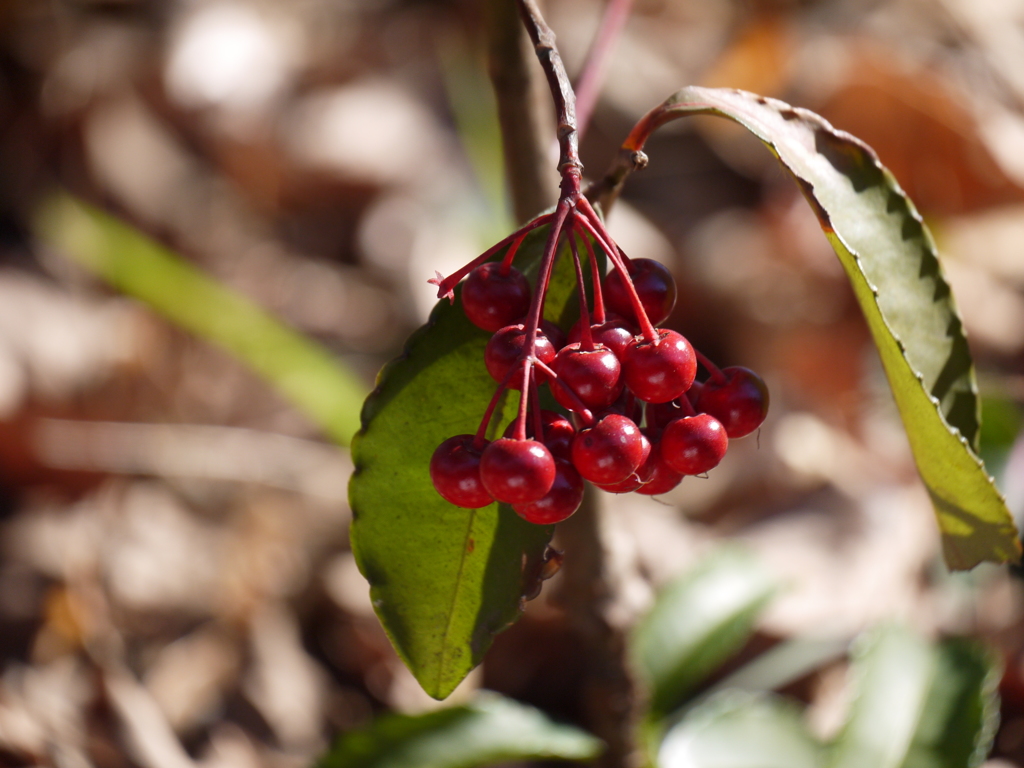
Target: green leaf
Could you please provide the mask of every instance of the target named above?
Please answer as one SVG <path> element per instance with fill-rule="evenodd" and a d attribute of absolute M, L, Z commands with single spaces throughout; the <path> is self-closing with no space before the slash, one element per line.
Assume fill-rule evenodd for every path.
<path fill-rule="evenodd" d="M 980 764 L 990 750 L 998 718 L 997 684 L 1002 672 L 995 655 L 977 643 L 965 640 L 948 640 L 934 645 L 903 628 L 890 627 L 873 632 L 858 643 L 852 670 L 856 691 L 848 720 L 833 746 L 828 764 L 829 768 L 966 768 Z"/>
<path fill-rule="evenodd" d="M 775 591 L 775 581 L 752 556 L 742 550 L 729 548 L 717 551 L 663 591 L 652 609 L 636 628 L 633 638 L 633 652 L 637 667 L 647 677 L 651 690 L 651 718 L 663 717 L 685 700 L 686 696 L 744 644 L 752 633 L 754 621 Z"/>
<path fill-rule="evenodd" d="M 370 583 L 372 604 L 397 651 L 428 694 L 444 699 L 480 661 L 495 635 L 519 617 L 522 597 L 533 589 L 553 526 L 536 526 L 522 520 L 508 507 L 495 504 L 476 510 L 461 509 L 443 500 L 432 487 L 428 466 L 433 451 L 445 438 L 475 431 L 496 386 L 483 365 L 484 348 L 490 335 L 465 319 L 457 289 L 455 305 L 439 301 L 428 323 L 411 337 L 402 356 L 385 367 L 378 376 L 378 386 L 364 404 L 361 429 L 352 446 L 355 472 L 350 484 L 352 547 L 361 571 Z M 569 303 L 573 270 L 569 258 L 557 262 L 544 311 L 549 319 L 560 320 Z M 535 270 L 549 228 L 543 226 L 526 237 L 515 263 L 529 275 Z M 495 416 L 490 435 L 499 434 L 518 408 L 518 392 L 507 393 Z"/>
<path fill-rule="evenodd" d="M 797 707 L 776 697 L 729 691 L 715 696 L 692 710 L 666 734 L 658 754 L 659 768 L 820 768 L 822 748 L 808 732 Z M 876 767 L 866 762 L 860 768 Z"/>
<path fill-rule="evenodd" d="M 814 637 L 796 637 L 782 642 L 761 654 L 713 686 L 708 693 L 716 693 L 721 690 L 736 689 L 752 692 L 765 692 L 780 689 L 797 681 L 833 661 L 846 655 L 850 645 L 850 639 L 845 637 L 818 638 Z"/>
<path fill-rule="evenodd" d="M 335 746 L 318 762 L 318 768 L 468 768 L 504 761 L 536 759 L 591 760 L 603 751 L 602 741 L 573 727 L 553 723 L 540 711 L 495 695 L 482 695 L 471 704 L 417 716 L 389 715 L 379 718 L 368 728 L 343 735 Z"/>
<path fill-rule="evenodd" d="M 358 426 L 358 409 L 367 388 L 326 349 L 290 329 L 243 296 L 223 286 L 131 226 L 69 196 L 63 195 L 52 198 L 37 216 L 36 233 L 44 242 L 94 272 L 119 290 L 142 301 L 169 320 L 225 349 L 264 377 L 338 443 L 347 446 Z"/>
<path fill-rule="evenodd" d="M 689 87 L 678 92 L 644 119 L 652 127 L 678 117 L 703 113 L 724 116 L 745 127 L 766 144 L 798 182 L 842 264 L 866 318 L 899 408 L 918 468 L 934 504 L 942 534 L 945 559 L 951 569 L 968 569 L 985 560 L 1000 562 L 1019 560 L 1020 550 L 1016 530 L 1003 499 L 978 458 L 979 409 L 973 367 L 962 324 L 938 260 L 934 242 L 915 208 L 869 147 L 848 134 L 836 130 L 817 114 L 743 91 Z"/>

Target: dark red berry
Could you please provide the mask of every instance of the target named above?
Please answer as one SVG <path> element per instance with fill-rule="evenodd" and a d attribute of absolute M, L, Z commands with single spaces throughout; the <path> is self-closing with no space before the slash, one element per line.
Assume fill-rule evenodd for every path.
<path fill-rule="evenodd" d="M 651 467 L 650 477 L 647 482 L 635 491 L 639 494 L 653 496 L 668 492 L 680 484 L 684 476 L 670 467 L 665 460 L 659 443 L 655 443 L 650 456 L 645 464 Z"/>
<path fill-rule="evenodd" d="M 629 493 L 635 491 L 648 482 L 654 467 L 649 465 L 649 458 L 652 451 L 652 444 L 641 429 L 641 438 L 643 445 L 642 461 L 639 467 L 628 477 L 619 483 L 601 485 L 597 486 L 607 492 L 617 494 Z"/>
<path fill-rule="evenodd" d="M 526 329 L 523 324 L 505 326 L 497 331 L 487 343 L 484 354 L 484 361 L 488 371 L 494 380 L 500 383 L 521 358 L 527 345 Z M 554 346 L 538 329 L 535 349 L 537 358 L 546 364 L 550 364 L 554 361 L 556 353 Z M 521 377 L 514 375 L 509 382 L 509 388 L 518 389 L 522 386 Z M 543 381 L 546 377 L 540 375 L 537 381 Z"/>
<path fill-rule="evenodd" d="M 627 321 L 617 316 L 609 316 L 604 323 L 591 325 L 591 333 L 593 342 L 602 344 L 610 349 L 621 359 L 626 347 L 635 335 L 635 331 L 629 327 Z M 571 329 L 568 336 L 568 343 L 581 342 L 581 320 L 577 322 Z"/>
<path fill-rule="evenodd" d="M 571 444 L 576 432 L 575 428 L 569 420 L 561 414 L 553 411 L 542 409 L 540 413 L 541 417 L 543 434 L 541 440 L 556 459 L 570 460 Z M 515 420 L 504 429 L 503 437 L 510 438 L 514 436 L 515 426 Z M 527 437 L 535 437 L 533 427 L 533 417 L 528 417 L 527 422 Z"/>
<path fill-rule="evenodd" d="M 639 467 L 643 459 L 643 442 L 638 428 L 634 422 L 622 415 L 611 413 L 602 417 L 592 426 L 577 433 L 572 445 L 572 462 L 581 475 L 597 485 L 608 485 L 624 481 Z"/>
<path fill-rule="evenodd" d="M 552 322 L 542 319 L 540 323 L 540 330 L 550 341 L 556 351 L 564 347 L 567 342 L 566 334 L 559 326 Z M 527 323 L 523 320 L 524 325 Z"/>
<path fill-rule="evenodd" d="M 764 422 L 769 406 L 769 393 L 764 381 L 754 372 L 742 367 L 726 367 L 721 370 L 725 380 L 717 380 L 713 377 L 704 382 L 702 389 L 697 400 L 697 410 L 710 414 L 721 422 L 729 438 L 740 438 L 753 432 Z"/>
<path fill-rule="evenodd" d="M 484 486 L 494 499 L 503 503 L 514 504 L 536 501 L 546 495 L 553 485 L 555 477 L 555 462 L 549 450 L 540 442 L 532 439 L 520 440 L 500 438 L 490 444 L 483 452 L 480 465 L 480 475 Z"/>
<path fill-rule="evenodd" d="M 647 426 L 640 431 L 651 441 L 652 449 L 647 459 L 638 471 L 645 479 L 644 484 L 635 491 L 640 494 L 652 496 L 662 494 L 676 487 L 683 480 L 683 475 L 670 467 L 665 461 L 662 449 L 661 440 L 663 430 Z"/>
<path fill-rule="evenodd" d="M 574 426 L 565 416 L 552 411 L 542 410 L 541 415 L 543 426 L 543 442 L 555 457 L 567 460 L 571 459 L 571 445 L 576 433 Z"/>
<path fill-rule="evenodd" d="M 646 427 L 658 430 L 659 432 L 672 421 L 688 414 L 681 406 L 678 399 L 674 399 L 664 403 L 646 403 L 644 407 Z"/>
<path fill-rule="evenodd" d="M 617 399 L 622 390 L 621 367 L 618 359 L 612 351 L 602 345 L 596 345 L 592 350 L 581 350 L 579 342 L 568 345 L 558 352 L 551 366 L 563 386 L 570 388 L 587 408 L 596 410 L 606 407 Z M 553 386 L 552 390 L 555 398 L 563 407 L 574 409 L 578 407 L 561 386 Z"/>
<path fill-rule="evenodd" d="M 521 517 L 529 522 L 542 525 L 558 523 L 572 515 L 579 508 L 584 492 L 584 482 L 569 460 L 555 459 L 555 480 L 547 494 L 537 501 L 515 504 L 511 507 Z"/>
<path fill-rule="evenodd" d="M 714 417 L 704 412 L 693 416 L 686 416 L 671 422 L 664 430 L 660 444 L 663 457 L 671 468 L 685 475 L 697 475 L 702 474 L 717 466 L 726 453 L 728 446 L 728 437 L 722 424 Z"/>
<path fill-rule="evenodd" d="M 505 272 L 500 262 L 488 262 L 477 267 L 471 271 L 462 288 L 461 298 L 465 314 L 473 324 L 487 331 L 494 332 L 517 321 L 527 313 L 531 299 L 530 287 L 524 275 L 518 270 L 510 266 Z"/>
<path fill-rule="evenodd" d="M 683 336 L 672 330 L 658 329 L 658 341 L 652 342 L 639 335 L 628 346 L 622 360 L 623 372 L 626 385 L 640 400 L 652 403 L 665 403 L 678 397 L 692 386 L 696 372 L 696 357 L 692 347 Z"/>
<path fill-rule="evenodd" d="M 632 259 L 629 269 L 631 279 L 645 311 L 652 325 L 656 325 L 667 319 L 675 305 L 677 297 L 676 284 L 669 270 L 659 262 L 644 258 Z M 637 321 L 627 288 L 618 270 L 614 269 L 605 277 L 603 285 L 605 301 L 609 309 L 628 319 Z"/>
<path fill-rule="evenodd" d="M 464 508 L 479 508 L 491 504 L 494 500 L 483 485 L 480 472 L 482 450 L 473 449 L 474 435 L 458 435 L 444 441 L 433 453 L 430 463 L 430 476 L 435 488 L 441 496 L 451 503 Z"/>
<path fill-rule="evenodd" d="M 698 399 L 703 387 L 703 383 L 695 380 L 685 394 L 692 406 L 696 409 Z"/>

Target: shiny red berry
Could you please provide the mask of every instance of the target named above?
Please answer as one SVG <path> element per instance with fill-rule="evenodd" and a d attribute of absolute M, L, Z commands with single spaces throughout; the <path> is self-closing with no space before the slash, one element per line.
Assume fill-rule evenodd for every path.
<path fill-rule="evenodd" d="M 583 479 L 568 460 L 555 459 L 555 480 L 547 494 L 537 501 L 516 504 L 512 505 L 513 510 L 521 517 L 529 522 L 541 525 L 558 523 L 572 515 L 579 507 L 583 497 L 584 489 Z"/>
<path fill-rule="evenodd" d="M 583 477 L 598 485 L 608 485 L 624 481 L 639 467 L 643 459 L 643 443 L 639 429 L 633 421 L 619 414 L 611 413 L 602 417 L 592 426 L 578 432 L 572 443 L 572 463 Z"/>
<path fill-rule="evenodd" d="M 508 373 L 519 361 L 527 345 L 527 336 L 524 324 L 508 325 L 497 331 L 487 343 L 484 354 L 485 365 L 494 380 L 500 383 Z M 556 353 L 554 346 L 538 329 L 535 351 L 538 359 L 549 365 L 554 361 Z M 508 384 L 510 388 L 519 389 L 522 383 L 521 377 L 514 375 Z M 546 377 L 539 375 L 538 381 L 543 381 Z"/>
<path fill-rule="evenodd" d="M 655 496 L 665 493 L 679 485 L 683 479 L 683 475 L 670 467 L 665 461 L 661 442 L 662 430 L 649 427 L 640 430 L 651 440 L 652 448 L 650 455 L 638 472 L 645 476 L 645 483 L 635 491 L 643 495 Z"/>
<path fill-rule="evenodd" d="M 540 442 L 532 439 L 520 440 L 500 438 L 490 444 L 483 452 L 480 465 L 480 476 L 484 486 L 494 499 L 504 503 L 513 504 L 537 501 L 547 494 L 555 480 L 555 462 L 549 450 Z"/>
<path fill-rule="evenodd" d="M 659 432 L 672 421 L 688 413 L 680 405 L 678 398 L 664 403 L 646 403 L 644 407 L 646 428 L 656 429 Z"/>
<path fill-rule="evenodd" d="M 480 471 L 482 449 L 477 451 L 473 446 L 474 435 L 458 435 L 444 441 L 433 453 L 430 463 L 430 476 L 435 488 L 441 496 L 451 503 L 464 508 L 479 508 L 491 504 L 494 500 L 482 483 Z"/>
<path fill-rule="evenodd" d="M 671 422 L 663 432 L 660 445 L 663 457 L 671 468 L 684 475 L 697 475 L 702 474 L 717 466 L 726 453 L 728 446 L 728 437 L 722 424 L 710 414 L 701 413 L 694 416 L 686 416 Z"/>
<path fill-rule="evenodd" d="M 569 460 L 572 441 L 576 433 L 576 429 L 566 417 L 554 411 L 542 409 L 540 413 L 543 433 L 541 440 L 555 458 Z M 513 420 L 505 429 L 503 436 L 509 438 L 514 437 L 515 425 Z M 527 422 L 527 437 L 537 437 L 533 433 L 533 417 L 528 417 Z"/>
<path fill-rule="evenodd" d="M 754 372 L 742 367 L 727 367 L 720 370 L 725 380 L 717 380 L 713 377 L 704 382 L 696 404 L 697 410 L 710 414 L 721 422 L 728 436 L 734 439 L 750 434 L 760 427 L 766 417 L 769 405 L 769 395 L 767 387 L 763 380 Z"/>
<path fill-rule="evenodd" d="M 621 366 L 615 354 L 604 345 L 596 345 L 590 350 L 581 350 L 579 342 L 568 345 L 558 352 L 551 366 L 563 386 L 552 386 L 553 396 L 564 407 L 571 409 L 578 407 L 562 388 L 567 386 L 588 409 L 599 410 L 614 402 L 622 391 Z"/>
<path fill-rule="evenodd" d="M 487 331 L 494 332 L 515 322 L 526 314 L 530 306 L 531 294 L 529 283 L 520 271 L 511 266 L 504 270 L 500 262 L 488 262 L 477 267 L 470 272 L 462 288 L 461 298 L 464 311 L 468 319 L 475 325 Z"/>
<path fill-rule="evenodd" d="M 540 330 L 549 340 L 553 346 L 556 352 L 565 346 L 567 342 L 567 338 L 565 332 L 556 324 L 547 320 L 542 319 L 540 323 Z M 520 321 L 526 324 L 526 319 Z"/>
<path fill-rule="evenodd" d="M 649 464 L 649 460 L 652 450 L 652 444 L 641 429 L 641 438 L 643 445 L 642 461 L 639 467 L 628 477 L 619 483 L 599 485 L 598 487 L 607 492 L 617 494 L 629 493 L 637 490 L 650 480 L 654 467 Z"/>
<path fill-rule="evenodd" d="M 591 333 L 593 342 L 602 344 L 610 349 L 621 359 L 627 345 L 633 339 L 635 332 L 623 318 L 614 315 L 608 317 L 604 323 L 591 325 Z M 577 321 L 568 334 L 568 343 L 580 342 L 581 338 L 581 321 Z"/>
<path fill-rule="evenodd" d="M 677 289 L 674 279 L 668 269 L 659 262 L 644 258 L 632 259 L 628 269 L 631 279 L 644 309 L 652 325 L 656 325 L 667 319 L 675 305 L 677 297 Z M 618 270 L 614 269 L 605 278 L 603 285 L 605 301 L 609 309 L 627 319 L 637 321 L 627 288 Z"/>
<path fill-rule="evenodd" d="M 678 397 L 692 386 L 697 368 L 696 358 L 693 348 L 683 336 L 673 330 L 659 329 L 657 341 L 648 341 L 642 336 L 636 337 L 628 346 L 622 360 L 623 372 L 626 385 L 640 400 L 651 403 L 665 403 Z"/>

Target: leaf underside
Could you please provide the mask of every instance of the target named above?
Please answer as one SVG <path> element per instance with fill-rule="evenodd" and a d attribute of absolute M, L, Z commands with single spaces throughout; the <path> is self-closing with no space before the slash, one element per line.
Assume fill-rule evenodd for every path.
<path fill-rule="evenodd" d="M 404 354 L 384 367 L 362 413 L 362 428 L 353 442 L 352 453 L 355 470 L 349 488 L 353 519 L 350 537 L 358 565 L 370 584 L 372 603 L 395 649 L 429 695 L 444 699 L 481 660 L 495 635 L 519 618 L 524 595 L 533 592 L 553 526 L 538 526 L 523 521 L 509 506 L 496 504 L 472 511 L 448 503 L 434 491 L 429 475 L 429 460 L 441 441 L 458 434 L 474 434 L 496 386 L 484 366 L 483 355 L 490 334 L 472 325 L 465 317 L 458 287 L 454 305 L 443 299 L 435 307 L 427 324 L 409 339 Z M 558 259 L 545 306 L 546 319 L 564 323 L 571 309 L 572 267 L 569 258 Z M 544 226 L 528 235 L 516 257 L 516 266 L 532 276 L 549 230 Z M 508 392 L 496 410 L 488 438 L 498 437 L 518 409 L 518 392 Z"/>
<path fill-rule="evenodd" d="M 1002 497 L 978 457 L 979 407 L 973 366 L 962 325 L 948 285 L 942 273 L 933 239 L 910 201 L 870 147 L 807 110 L 743 91 L 689 87 L 677 92 L 659 108 L 657 124 L 692 114 L 713 114 L 734 120 L 758 137 L 792 175 L 809 202 L 851 282 L 879 353 L 911 444 L 913 455 L 937 513 L 946 564 L 953 569 L 969 569 L 983 561 L 1018 561 L 1021 552 L 1016 529 Z"/>

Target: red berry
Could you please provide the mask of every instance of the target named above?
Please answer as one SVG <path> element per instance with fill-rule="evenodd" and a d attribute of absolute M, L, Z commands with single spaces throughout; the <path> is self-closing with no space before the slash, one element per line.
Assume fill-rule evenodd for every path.
<path fill-rule="evenodd" d="M 649 481 L 654 467 L 649 465 L 649 460 L 652 450 L 652 444 L 641 429 L 641 438 L 643 445 L 642 461 L 639 467 L 628 477 L 619 483 L 601 485 L 597 486 L 608 493 L 621 494 L 635 491 Z"/>
<path fill-rule="evenodd" d="M 648 461 L 652 466 L 651 479 L 635 491 L 639 494 L 653 496 L 664 494 L 680 484 L 684 476 L 673 469 L 666 463 L 659 446 L 655 446 Z"/>
<path fill-rule="evenodd" d="M 571 445 L 576 433 L 574 426 L 565 416 L 552 411 L 542 410 L 541 415 L 543 426 L 543 442 L 556 458 L 570 460 L 571 452 Z"/>
<path fill-rule="evenodd" d="M 641 400 L 652 403 L 663 403 L 673 400 L 685 392 L 693 384 L 697 366 L 695 353 L 687 340 L 675 331 L 659 328 L 657 341 L 651 342 L 639 335 L 627 347 L 622 363 L 626 386 Z"/>
<path fill-rule="evenodd" d="M 604 323 L 591 325 L 592 342 L 602 344 L 610 349 L 621 359 L 627 345 L 633 339 L 635 332 L 628 327 L 627 321 L 614 315 L 608 317 Z M 580 342 L 581 338 L 581 320 L 571 328 L 568 337 L 568 343 Z"/>
<path fill-rule="evenodd" d="M 583 477 L 598 485 L 608 485 L 624 481 L 639 467 L 643 459 L 643 442 L 638 428 L 634 422 L 622 415 L 611 413 L 602 417 L 592 426 L 577 433 L 572 445 L 572 463 Z"/>
<path fill-rule="evenodd" d="M 739 438 L 754 432 L 763 422 L 767 414 L 769 403 L 769 393 L 764 381 L 754 372 L 742 367 L 726 367 L 721 370 L 725 380 L 717 380 L 713 377 L 704 382 L 696 406 L 699 411 L 710 414 L 721 422 L 729 438 Z"/>
<path fill-rule="evenodd" d="M 482 450 L 473 449 L 474 435 L 458 435 L 444 441 L 433 453 L 430 463 L 430 476 L 435 488 L 441 496 L 451 503 L 464 508 L 479 508 L 491 504 L 494 500 L 483 485 L 480 473 L 481 456 Z"/>
<path fill-rule="evenodd" d="M 665 460 L 661 442 L 662 430 L 648 427 L 641 430 L 650 440 L 652 444 L 652 449 L 648 458 L 638 472 L 646 476 L 646 481 L 636 492 L 643 495 L 655 496 L 663 494 L 679 485 L 683 478 L 683 475 L 670 467 Z"/>
<path fill-rule="evenodd" d="M 541 443 L 533 439 L 521 440 L 500 438 L 490 444 L 483 452 L 480 465 L 480 476 L 484 486 L 494 499 L 504 503 L 513 504 L 537 501 L 547 494 L 555 480 L 555 462 L 549 450 Z"/>
<path fill-rule="evenodd" d="M 553 411 L 542 409 L 540 413 L 541 417 L 543 434 L 541 440 L 555 458 L 569 460 L 572 440 L 576 432 L 575 428 L 569 420 L 561 414 Z M 513 437 L 515 429 L 515 420 L 505 428 L 503 436 L 507 438 Z M 528 417 L 527 422 L 527 436 L 536 438 L 533 432 L 533 417 Z"/>
<path fill-rule="evenodd" d="M 520 271 L 510 266 L 504 271 L 500 262 L 488 262 L 477 267 L 471 271 L 462 288 L 461 297 L 464 312 L 471 322 L 484 330 L 494 332 L 516 321 L 527 313 L 530 305 L 531 295 L 529 283 Z"/>
<path fill-rule="evenodd" d="M 579 508 L 584 492 L 584 482 L 569 460 L 555 459 L 555 479 L 551 488 L 545 496 L 536 501 L 517 504 L 513 504 L 513 510 L 521 517 L 529 522 L 542 525 L 558 523 L 572 515 Z"/>
<path fill-rule="evenodd" d="M 677 297 L 676 284 L 669 270 L 659 262 L 644 258 L 632 259 L 628 268 L 631 279 L 645 311 L 652 325 L 656 325 L 667 319 L 675 305 Z M 614 269 L 604 279 L 603 287 L 606 304 L 613 311 L 630 320 L 636 320 L 632 303 L 624 281 L 618 270 Z"/>
<path fill-rule="evenodd" d="M 646 403 L 644 408 L 646 427 L 660 431 L 672 421 L 688 413 L 681 407 L 678 399 L 674 399 L 664 403 Z"/>
<path fill-rule="evenodd" d="M 540 323 L 540 330 L 550 341 L 557 352 L 566 345 L 567 341 L 565 332 L 556 324 L 547 320 L 542 319 Z M 526 324 L 525 318 L 522 322 Z"/>
<path fill-rule="evenodd" d="M 661 441 L 662 456 L 671 468 L 685 475 L 697 475 L 702 474 L 717 466 L 726 453 L 728 446 L 728 437 L 722 424 L 710 414 L 701 413 L 694 416 L 686 416 L 671 422 L 664 430 Z"/>
<path fill-rule="evenodd" d="M 591 350 L 582 350 L 579 343 L 572 343 L 558 352 L 551 366 L 557 375 L 562 386 L 551 387 L 554 397 L 562 406 L 572 410 L 578 407 L 567 395 L 563 387 L 568 387 L 587 408 L 596 410 L 604 408 L 614 402 L 622 391 L 621 366 L 618 359 L 612 351 L 602 345 L 597 345 Z"/>
<path fill-rule="evenodd" d="M 505 326 L 497 331 L 487 343 L 484 355 L 484 361 L 488 371 L 494 380 L 500 383 L 508 373 L 519 361 L 527 345 L 526 329 L 523 324 Z M 553 344 L 538 330 L 535 350 L 537 358 L 549 365 L 554 361 L 556 353 Z M 509 388 L 518 389 L 522 386 L 521 377 L 514 375 L 509 382 Z M 538 381 L 546 380 L 544 376 L 540 374 Z"/>

